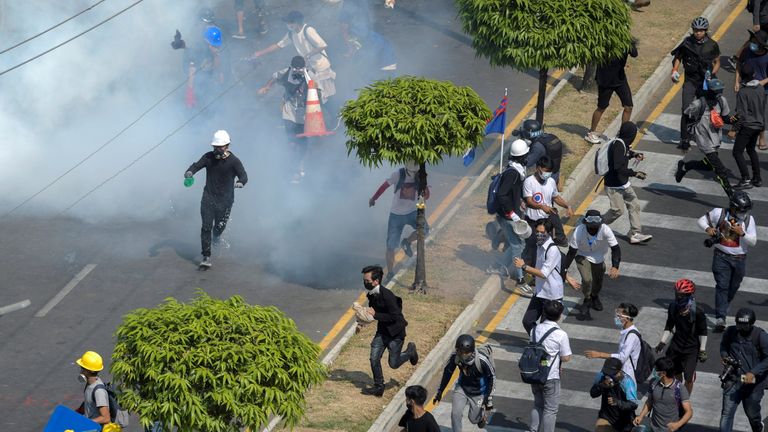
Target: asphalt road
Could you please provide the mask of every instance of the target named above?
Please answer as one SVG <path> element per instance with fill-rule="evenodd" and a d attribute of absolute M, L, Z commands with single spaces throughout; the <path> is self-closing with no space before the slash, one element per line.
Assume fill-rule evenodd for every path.
<path fill-rule="evenodd" d="M 31 306 L 0 317 L 0 430 L 40 430 L 54 406 L 61 403 L 76 407 L 83 398 L 73 362 L 84 350 L 96 350 L 109 359 L 114 333 L 124 313 L 139 307 L 150 307 L 170 296 L 186 300 L 199 288 L 215 296 L 241 295 L 251 303 L 276 306 L 290 316 L 305 333 L 318 342 L 360 292 L 359 268 L 369 263 L 383 263 L 389 193 L 371 210 L 366 200 L 394 168 L 364 169 L 347 154 L 342 133 L 311 144 L 306 182 L 297 186 L 288 184 L 292 169 L 284 159 L 270 157 L 270 148 L 284 145 L 277 106 L 279 91 L 264 98 L 255 98 L 255 90 L 276 70 L 287 64 L 294 53 L 290 48 L 264 59 L 250 78 L 152 154 L 97 191 L 64 216 L 55 214 L 135 156 L 99 162 L 99 167 L 84 165 L 81 179 L 43 194 L 29 207 L 0 222 L 0 235 L 3 258 L 0 262 L 0 307 L 29 299 Z M 493 110 L 507 86 L 509 90 L 509 116 L 510 120 L 536 90 L 536 80 L 527 74 L 490 67 L 485 60 L 476 59 L 468 38 L 462 34 L 451 0 L 400 3 L 392 12 L 375 3 L 376 28 L 395 42 L 401 73 L 423 75 L 473 87 Z M 251 179 L 245 189 L 238 191 L 231 222 L 224 238 L 232 245 L 214 256 L 213 270 L 198 273 L 196 263 L 199 256 L 199 202 L 204 176 L 190 189 L 183 189 L 181 176 L 188 164 L 208 149 L 209 136 L 218 128 L 227 128 L 234 139 L 232 149 L 243 161 Z M 339 44 L 335 23 L 323 21 L 337 12 L 317 1 L 294 1 L 271 7 L 272 31 L 264 37 L 230 42 L 234 59 L 283 36 L 279 17 L 295 6 L 316 12 L 307 19 L 316 25 L 332 47 Z M 459 160 L 452 159 L 429 169 L 434 207 L 467 172 Z M 351 97 L 364 76 L 337 51 L 331 50 L 340 98 Z M 40 161 L 60 172 L 69 167 L 69 161 Z M 12 179 L 20 184 L 38 183 L 42 187 L 49 177 Z M 3 212 L 24 197 L 5 197 Z M 155 142 L 149 138 L 135 146 L 138 153 Z M 129 121 L 121 112 L 114 120 L 117 126 Z M 91 269 L 77 284 L 73 279 L 85 269 Z M 87 149 L 74 151 L 73 158 L 83 157 Z M 64 296 L 44 310 L 44 306 L 66 291 Z M 231 20 L 221 19 L 224 29 L 231 28 Z"/>

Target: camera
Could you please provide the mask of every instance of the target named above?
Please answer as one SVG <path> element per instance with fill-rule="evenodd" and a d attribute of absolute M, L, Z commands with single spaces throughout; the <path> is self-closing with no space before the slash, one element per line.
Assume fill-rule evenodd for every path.
<path fill-rule="evenodd" d="M 710 248 L 719 243 L 722 238 L 722 233 L 718 230 L 714 236 L 707 237 L 704 241 L 704 246 L 708 248 Z"/>
<path fill-rule="evenodd" d="M 718 377 L 721 382 L 721 387 L 725 389 L 732 380 L 732 376 L 736 374 L 741 367 L 740 361 L 730 356 L 723 359 L 724 367 L 723 371 Z"/>

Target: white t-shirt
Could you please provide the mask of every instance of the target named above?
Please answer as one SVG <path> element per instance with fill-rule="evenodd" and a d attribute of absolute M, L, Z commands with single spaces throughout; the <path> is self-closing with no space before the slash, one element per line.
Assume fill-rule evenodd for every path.
<path fill-rule="evenodd" d="M 406 175 L 403 184 L 399 190 L 394 191 L 390 212 L 397 215 L 406 215 L 416 211 L 416 202 L 418 195 L 418 191 L 416 185 L 415 175 L 406 170 Z M 391 174 L 387 181 L 390 186 L 394 188 L 396 187 L 400 177 L 400 168 Z"/>
<path fill-rule="evenodd" d="M 561 275 L 561 253 L 557 246 L 547 249 L 549 246 L 554 244 L 550 237 L 542 246 L 537 247 L 537 251 L 536 268 L 540 270 L 547 278 L 536 277 L 536 290 L 535 295 L 540 298 L 552 300 L 558 300 L 563 298 L 563 279 Z"/>
<path fill-rule="evenodd" d="M 619 245 L 612 230 L 607 224 L 602 224 L 596 235 L 594 237 L 589 234 L 584 224 L 577 226 L 569 242 L 569 247 L 574 248 L 578 250 L 577 255 L 585 257 L 589 263 L 599 264 L 604 262 L 606 254 L 612 246 Z"/>
<path fill-rule="evenodd" d="M 300 55 L 304 57 L 310 52 L 318 47 L 327 46 L 327 44 L 313 27 L 304 24 L 301 30 L 295 32 L 289 31 L 277 44 L 280 48 L 284 48 L 292 43 Z M 323 51 L 312 56 L 309 60 L 309 66 L 316 72 L 320 72 L 330 68 L 330 63 L 325 52 Z"/>
<path fill-rule="evenodd" d="M 749 221 L 745 230 L 745 235 L 742 237 L 730 230 L 731 223 L 727 220 L 732 217 L 726 213 L 726 217 L 720 227 L 720 231 L 722 235 L 721 241 L 713 247 L 727 254 L 734 255 L 741 255 L 747 253 L 748 246 L 755 246 L 757 239 L 757 235 L 754 217 L 749 214 Z M 701 217 L 698 221 L 700 228 L 704 230 L 711 225 L 716 225 L 723 209 L 715 208 L 708 213 L 709 219 L 707 221 L 707 215 Z M 744 221 L 737 222 L 744 227 Z"/>
<path fill-rule="evenodd" d="M 611 354 L 611 357 L 616 358 L 622 361 L 622 371 L 635 382 L 634 369 L 638 364 L 641 347 L 640 338 L 635 334 L 629 334 L 633 330 L 638 330 L 634 324 L 626 329 L 621 330 L 619 344 L 617 353 Z"/>
<path fill-rule="evenodd" d="M 543 346 L 549 356 L 551 366 L 547 380 L 560 379 L 560 372 L 561 358 L 572 354 L 568 336 L 564 330 L 560 329 L 556 322 L 546 320 L 535 326 L 532 332 L 532 337 L 534 334 L 538 342 L 544 335 L 548 331 L 553 327 L 558 329 L 550 334 L 542 343 Z"/>
<path fill-rule="evenodd" d="M 534 202 L 538 204 L 544 204 L 551 207 L 553 204 L 553 199 L 559 195 L 556 183 L 551 177 L 543 184 L 540 183 L 535 175 L 531 175 L 524 180 L 523 187 L 523 198 L 531 197 Z M 525 213 L 527 217 L 533 220 L 548 218 L 548 214 L 541 210 L 527 206 Z"/>

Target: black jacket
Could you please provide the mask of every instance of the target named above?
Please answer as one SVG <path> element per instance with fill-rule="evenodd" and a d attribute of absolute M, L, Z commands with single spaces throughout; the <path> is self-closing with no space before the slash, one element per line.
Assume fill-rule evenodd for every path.
<path fill-rule="evenodd" d="M 635 417 L 635 410 L 638 405 L 636 401 L 628 400 L 627 394 L 622 387 L 618 384 L 606 389 L 601 386 L 602 375 L 595 384 L 591 387 L 590 394 L 592 398 L 601 397 L 601 404 L 598 417 L 607 420 L 616 431 L 631 431 L 633 427 L 632 421 Z M 611 397 L 616 401 L 616 405 L 610 405 L 607 398 Z M 623 379 L 631 379 L 628 376 Z"/>
<path fill-rule="evenodd" d="M 737 128 L 745 128 L 753 130 L 761 130 L 764 126 L 765 95 L 763 86 L 758 84 L 755 79 L 742 86 L 737 94 L 736 114 L 737 118 Z"/>
<path fill-rule="evenodd" d="M 230 203 L 234 201 L 234 188 L 235 178 L 244 185 L 248 182 L 247 174 L 241 162 L 235 155 L 230 152 L 229 156 L 223 159 L 216 159 L 213 151 L 206 153 L 196 162 L 190 165 L 186 170 L 195 173 L 206 167 L 206 184 L 204 190 L 204 198 L 211 198 L 218 202 L 228 202 Z"/>
<path fill-rule="evenodd" d="M 455 353 L 451 355 L 444 369 L 441 381 L 438 390 L 438 394 L 442 394 L 456 368 L 459 367 L 460 372 L 458 380 L 458 384 L 467 395 L 472 396 L 476 396 L 483 395 L 483 402 L 487 403 L 488 399 L 492 394 L 495 388 L 495 371 L 490 361 L 484 356 L 476 352 L 475 355 L 478 356 L 482 371 L 478 369 L 476 362 L 469 365 L 459 365 Z"/>
<path fill-rule="evenodd" d="M 615 141 L 611 146 L 608 158 L 609 171 L 604 175 L 605 187 L 619 187 L 624 185 L 629 181 L 629 177 L 633 177 L 637 174 L 633 169 L 629 168 L 629 160 L 635 157 L 636 153 L 629 148 L 630 142 L 624 142 L 624 146 L 620 141 Z"/>
<path fill-rule="evenodd" d="M 706 35 L 702 42 L 697 42 L 692 34 L 686 38 L 682 43 L 671 52 L 675 59 L 680 59 L 684 69 L 684 78 L 686 82 L 703 83 L 705 76 L 705 72 L 713 69 L 713 63 L 720 55 L 719 44 Z"/>
<path fill-rule="evenodd" d="M 497 194 L 499 204 L 500 214 L 502 217 L 512 211 L 521 218 L 525 218 L 520 209 L 522 199 L 523 183 L 524 179 L 515 168 L 508 168 L 502 173 L 502 177 Z"/>
<path fill-rule="evenodd" d="M 402 300 L 398 297 L 390 290 L 380 285 L 378 294 L 367 293 L 368 305 L 375 310 L 374 319 L 377 320 L 377 334 L 382 334 L 397 339 L 404 339 L 406 335 L 406 327 L 408 324 L 402 313 Z"/>
<path fill-rule="evenodd" d="M 706 317 L 702 308 L 696 307 L 692 318 L 690 313 L 685 315 L 681 315 L 678 310 L 677 304 L 673 301 L 668 308 L 665 330 L 674 333 L 669 346 L 670 351 L 683 354 L 692 353 L 697 353 L 700 348 L 699 336 L 706 336 L 708 333 Z"/>
<path fill-rule="evenodd" d="M 768 334 L 762 328 L 754 327 L 750 336 L 746 337 L 741 336 L 735 326 L 731 326 L 726 329 L 723 335 L 720 346 L 720 354 L 722 358 L 731 357 L 741 362 L 741 369 L 731 376 L 733 381 L 738 381 L 740 375 L 750 372 L 756 377 L 756 389 L 760 389 L 760 391 L 766 387 L 768 374 Z M 752 340 L 757 340 L 757 346 Z"/>

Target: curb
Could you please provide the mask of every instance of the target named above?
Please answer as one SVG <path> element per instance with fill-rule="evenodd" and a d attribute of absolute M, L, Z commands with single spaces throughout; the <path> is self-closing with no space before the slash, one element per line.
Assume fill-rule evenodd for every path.
<path fill-rule="evenodd" d="M 671 73 L 672 63 L 672 54 L 667 54 L 662 59 L 652 75 L 633 96 L 634 102 L 633 114 L 645 109 L 652 97 L 669 77 Z M 564 186 L 563 199 L 570 202 L 579 191 L 593 178 L 598 178 L 594 173 L 593 160 L 600 145 L 593 145 L 568 177 Z M 712 23 L 733 0 L 713 0 L 701 15 L 705 17 Z M 619 113 L 605 130 L 603 135 L 611 137 L 617 134 L 621 124 L 621 113 Z M 689 35 L 687 33 L 678 40 L 678 45 Z"/>

